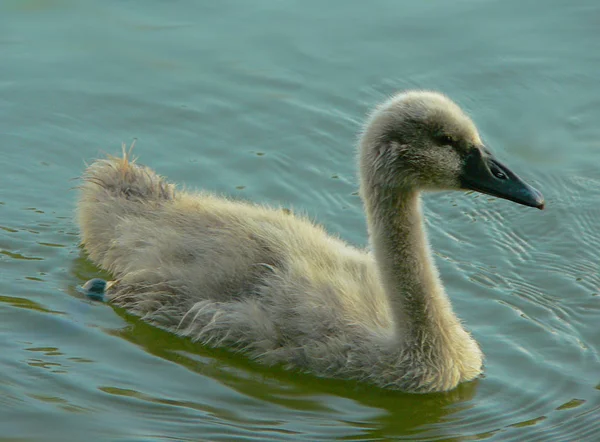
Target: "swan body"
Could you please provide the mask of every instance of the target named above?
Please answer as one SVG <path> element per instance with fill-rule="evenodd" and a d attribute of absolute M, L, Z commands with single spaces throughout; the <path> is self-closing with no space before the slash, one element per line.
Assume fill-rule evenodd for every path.
<path fill-rule="evenodd" d="M 455 316 L 433 261 L 422 219 L 420 192 L 424 190 L 473 189 L 532 206 L 543 207 L 541 194 L 523 182 L 485 148 L 472 121 L 449 98 L 434 92 L 413 91 L 396 95 L 375 110 L 364 128 L 359 146 L 360 192 L 365 205 L 372 254 L 327 234 L 324 229 L 305 218 L 283 210 L 222 198 L 211 194 L 182 192 L 150 169 L 135 163 L 128 154 L 95 161 L 85 171 L 77 210 L 82 242 L 91 260 L 114 275 L 116 280 L 105 294 L 108 300 L 159 326 L 203 344 L 236 349 L 265 364 L 279 364 L 324 376 L 362 380 L 382 387 L 414 392 L 444 391 L 477 377 L 482 371 L 482 354 L 478 345 Z"/>

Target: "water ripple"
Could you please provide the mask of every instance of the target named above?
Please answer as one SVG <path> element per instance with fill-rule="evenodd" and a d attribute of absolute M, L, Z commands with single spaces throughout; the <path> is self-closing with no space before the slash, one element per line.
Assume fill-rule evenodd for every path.
<path fill-rule="evenodd" d="M 597 1 L 555 2 L 543 9 L 535 1 L 381 2 L 376 9 L 364 2 L 324 1 L 316 7 L 298 2 L 182 2 L 180 9 L 167 2 L 108 2 L 36 1 L 1 2 L 3 63 L 0 72 L 0 134 L 0 332 L 0 424 L 3 440 L 232 440 L 464 440 L 595 441 L 600 431 L 600 343 L 597 324 L 600 316 L 600 235 L 596 226 L 600 216 L 600 143 L 597 40 Z M 117 151 L 121 142 L 139 138 L 137 152 L 142 162 L 190 188 L 204 188 L 305 213 L 359 247 L 367 244 L 364 216 L 356 193 L 355 137 L 370 106 L 397 90 L 410 87 L 441 89 L 466 106 L 497 155 L 546 195 L 547 208 L 541 212 L 475 193 L 444 193 L 424 196 L 430 237 L 443 279 L 457 311 L 486 354 L 484 376 L 445 394 L 414 396 L 260 366 L 229 352 L 204 348 L 152 327 L 108 305 L 88 303 L 74 288 L 92 277 L 107 277 L 82 256 L 72 215 L 76 192 L 70 191 L 86 160 Z M 106 23 L 117 23 L 107 34 Z"/>

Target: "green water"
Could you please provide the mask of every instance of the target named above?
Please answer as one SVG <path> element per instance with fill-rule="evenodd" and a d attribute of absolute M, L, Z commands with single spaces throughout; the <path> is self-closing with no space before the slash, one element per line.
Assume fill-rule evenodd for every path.
<path fill-rule="evenodd" d="M 600 277 L 599 272 L 600 166 L 600 5 L 597 0 L 317 1 L 0 0 L 0 441 L 299 440 L 485 440 L 600 441 Z M 353 244 L 366 244 L 365 222 L 356 190 L 353 151 L 358 128 L 369 108 L 394 91 L 414 87 L 441 89 L 469 110 L 495 153 L 546 195 L 548 209 L 543 212 L 473 194 L 446 193 L 426 197 L 429 231 L 441 272 L 456 309 L 486 353 L 485 376 L 446 394 L 416 396 L 261 367 L 224 350 L 209 350 L 149 326 L 122 311 L 84 299 L 75 288 L 85 280 L 101 275 L 80 252 L 73 212 L 78 177 L 85 163 L 137 138 L 136 152 L 141 161 L 181 184 L 301 209 Z"/>

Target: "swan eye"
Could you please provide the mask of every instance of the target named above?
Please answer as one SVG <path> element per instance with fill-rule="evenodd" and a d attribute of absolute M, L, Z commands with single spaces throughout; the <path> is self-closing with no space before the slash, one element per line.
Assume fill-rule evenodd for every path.
<path fill-rule="evenodd" d="M 509 178 L 508 177 L 496 164 L 492 164 L 490 168 L 491 171 L 494 176 L 498 179 L 502 180 L 506 180 Z"/>
<path fill-rule="evenodd" d="M 438 142 L 442 145 L 448 145 L 452 146 L 454 144 L 454 140 L 451 136 L 443 134 L 438 137 Z"/>

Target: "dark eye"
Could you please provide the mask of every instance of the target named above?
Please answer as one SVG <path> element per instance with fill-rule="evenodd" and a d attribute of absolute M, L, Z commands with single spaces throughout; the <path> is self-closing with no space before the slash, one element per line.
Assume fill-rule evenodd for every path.
<path fill-rule="evenodd" d="M 453 145 L 454 143 L 454 139 L 450 136 L 445 134 L 441 134 L 443 135 L 438 136 L 438 142 L 442 145 Z"/>
<path fill-rule="evenodd" d="M 490 169 L 493 175 L 497 178 L 501 180 L 507 180 L 508 176 L 503 172 L 499 166 L 492 162 L 491 165 Z"/>

